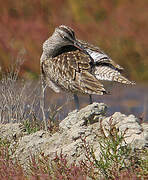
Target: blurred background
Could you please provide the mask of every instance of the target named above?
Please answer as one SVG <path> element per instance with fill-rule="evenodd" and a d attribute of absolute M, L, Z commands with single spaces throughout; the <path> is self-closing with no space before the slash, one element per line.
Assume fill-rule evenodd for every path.
<path fill-rule="evenodd" d="M 146 0 L 98 0 L 49 0 L 3 0 L 5 1 L 0 0 L 1 7 L 0 14 L 0 68 L 1 72 L 5 71 L 8 67 L 16 61 L 19 56 L 23 55 L 24 62 L 21 67 L 19 76 L 25 79 L 39 79 L 39 62 L 42 51 L 42 44 L 52 33 L 55 27 L 62 24 L 68 25 L 74 29 L 78 38 L 85 40 L 97 45 L 118 63 L 125 68 L 125 71 L 129 79 L 137 82 L 137 86 L 133 88 L 131 87 L 113 91 L 113 95 L 110 99 L 107 97 L 104 101 L 112 105 L 112 103 L 116 103 L 114 110 L 118 110 L 119 105 L 117 103 L 121 103 L 122 107 L 126 107 L 123 111 L 141 114 L 147 105 L 147 98 L 148 68 L 148 1 Z M 121 96 L 122 94 L 124 100 L 120 102 L 122 100 Z M 130 110 L 135 106 L 135 109 Z M 51 102 L 54 103 L 55 99 Z"/>

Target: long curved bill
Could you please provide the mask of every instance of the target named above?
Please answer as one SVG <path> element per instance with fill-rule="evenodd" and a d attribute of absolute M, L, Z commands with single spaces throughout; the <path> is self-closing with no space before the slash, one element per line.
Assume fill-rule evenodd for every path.
<path fill-rule="evenodd" d="M 73 41 L 74 46 L 83 52 L 90 57 L 90 59 L 93 65 L 94 61 L 93 58 L 92 58 L 85 48 L 81 43 L 76 40 Z"/>
<path fill-rule="evenodd" d="M 75 47 L 76 47 L 82 51 L 85 51 L 85 48 L 82 46 L 84 45 L 82 45 L 76 40 L 73 41 Z"/>

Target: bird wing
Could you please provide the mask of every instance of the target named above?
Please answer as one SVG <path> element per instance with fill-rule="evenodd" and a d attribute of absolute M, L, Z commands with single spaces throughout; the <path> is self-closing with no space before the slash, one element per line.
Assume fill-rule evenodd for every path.
<path fill-rule="evenodd" d="M 135 84 L 135 83 L 128 80 L 128 79 L 121 75 L 121 73 L 123 70 L 123 68 L 112 60 L 112 59 L 97 47 L 96 47 L 91 44 L 89 44 L 84 41 L 78 40 L 85 49 L 89 55 L 93 60 L 92 65 L 93 63 L 94 68 L 93 69 L 93 73 L 98 80 L 114 81 L 125 84 Z"/>
<path fill-rule="evenodd" d="M 126 78 L 123 76 L 122 76 L 120 72 L 108 66 L 100 65 L 101 66 L 96 66 L 94 70 L 94 74 L 97 79 L 101 80 L 110 81 L 114 81 L 124 84 L 135 84 L 135 83 L 130 81 Z"/>
<path fill-rule="evenodd" d="M 41 65 L 42 67 L 42 73 L 44 73 L 44 77 L 48 78 L 47 81 L 49 80 L 55 83 L 56 85 L 57 86 L 62 88 L 62 89 L 70 91 L 75 93 L 94 94 L 102 95 L 106 93 L 105 89 L 104 89 L 102 84 L 99 81 L 91 72 L 90 57 L 86 54 L 82 52 L 79 50 L 74 50 L 76 51 L 72 51 L 64 53 L 63 53 L 53 58 L 48 58 L 50 59 L 43 60 Z"/>
<path fill-rule="evenodd" d="M 97 47 L 84 41 L 80 40 L 77 41 L 81 44 L 82 44 L 82 45 L 90 56 L 94 61 L 95 64 L 98 65 L 104 65 L 109 66 L 118 71 L 122 71 L 124 68 L 119 65 L 115 62 L 105 53 Z"/>

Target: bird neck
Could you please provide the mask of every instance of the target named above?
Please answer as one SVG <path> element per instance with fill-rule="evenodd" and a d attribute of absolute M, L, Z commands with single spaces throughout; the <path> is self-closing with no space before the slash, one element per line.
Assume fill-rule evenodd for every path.
<path fill-rule="evenodd" d="M 52 36 L 44 42 L 43 47 L 43 52 L 41 58 L 41 60 L 44 60 L 55 57 L 55 56 L 57 52 L 63 45 L 59 40 L 58 42 L 54 36 Z"/>
<path fill-rule="evenodd" d="M 49 38 L 50 39 L 46 40 L 43 46 L 43 52 L 45 52 L 45 54 L 46 54 L 48 58 L 51 57 L 53 57 L 56 52 L 60 47 L 60 44 L 53 39 L 51 38 L 53 37 Z"/>

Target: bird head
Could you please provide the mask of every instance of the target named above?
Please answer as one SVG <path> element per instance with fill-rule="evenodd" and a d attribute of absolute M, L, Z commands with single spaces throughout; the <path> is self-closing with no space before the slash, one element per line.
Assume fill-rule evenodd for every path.
<path fill-rule="evenodd" d="M 55 36 L 53 37 L 57 39 L 55 40 L 62 44 L 62 46 L 67 45 L 72 45 L 76 47 L 81 50 L 84 50 L 84 48 L 80 43 L 80 41 L 79 43 L 75 37 L 75 34 L 72 28 L 69 27 L 64 25 L 60 25 L 59 27 L 55 28 L 55 30 L 52 36 Z"/>
<path fill-rule="evenodd" d="M 43 53 L 41 59 L 46 59 L 50 57 L 53 57 L 58 54 L 57 53 L 59 49 L 65 46 L 73 46 L 87 54 L 86 50 L 85 49 L 81 43 L 75 38 L 75 34 L 72 28 L 69 27 L 64 25 L 59 25 L 61 26 L 56 27 L 54 32 L 53 33 L 43 44 Z"/>

